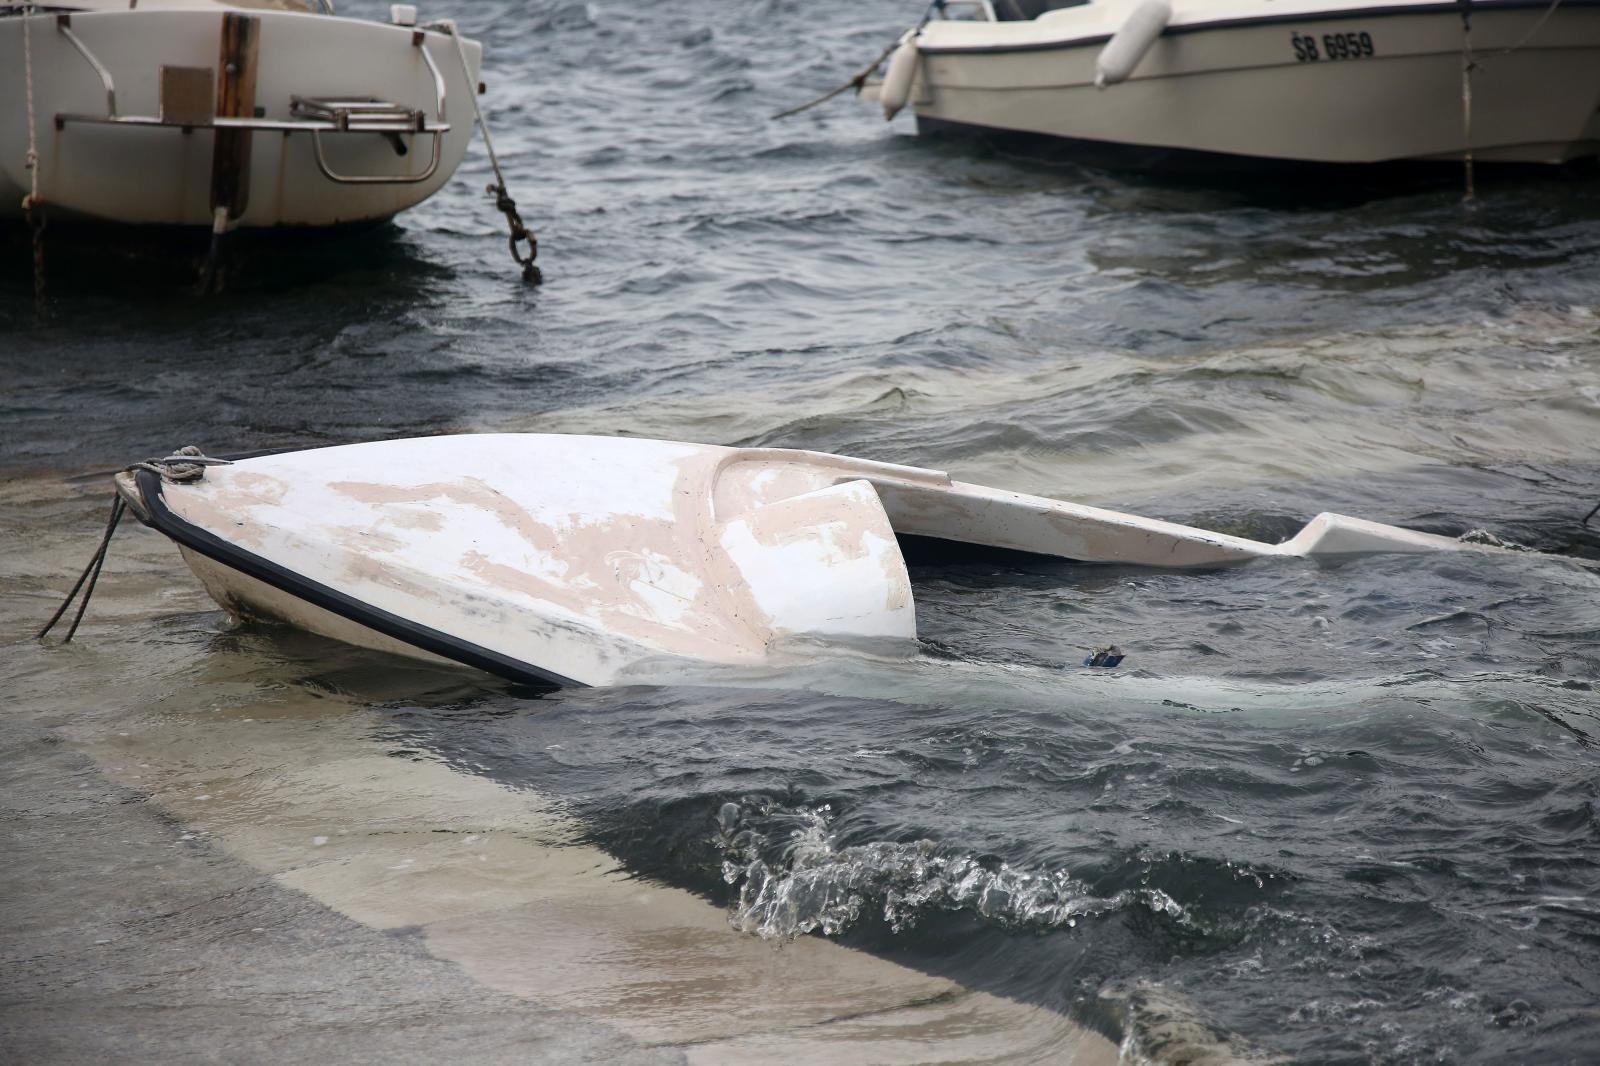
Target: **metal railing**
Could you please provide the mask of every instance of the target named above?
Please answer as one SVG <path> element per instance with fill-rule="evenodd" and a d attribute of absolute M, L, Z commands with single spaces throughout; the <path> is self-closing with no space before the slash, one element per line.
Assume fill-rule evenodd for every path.
<path fill-rule="evenodd" d="M 292 96 L 290 119 L 212 116 L 205 120 L 165 118 L 161 116 L 117 114 L 114 79 L 108 69 L 70 28 L 71 15 L 55 15 L 57 28 L 96 72 L 106 89 L 107 114 L 57 113 L 54 118 L 56 130 L 63 130 L 69 124 L 82 124 L 178 128 L 187 132 L 196 129 L 222 129 L 311 134 L 316 165 L 328 180 L 342 184 L 418 184 L 434 176 L 441 161 L 443 135 L 451 129 L 446 120 L 447 85 L 442 73 L 425 44 L 427 33 L 420 29 L 412 31 L 411 44 L 418 49 L 431 74 L 435 93 L 433 121 L 428 120 L 424 111 L 374 99 L 332 99 Z M 352 175 L 336 172 L 328 163 L 321 138 L 324 133 L 346 134 L 369 133 L 398 138 L 402 133 L 431 136 L 430 164 L 420 173 L 401 175 Z M 328 15 L 333 12 L 330 0 L 320 0 Z"/>
<path fill-rule="evenodd" d="M 106 94 L 108 115 L 114 117 L 117 113 L 114 82 L 109 71 L 105 66 L 71 30 L 71 15 L 66 13 L 55 14 L 55 24 L 59 33 L 66 38 L 89 64 L 100 78 Z M 62 128 L 58 119 L 57 128 Z"/>

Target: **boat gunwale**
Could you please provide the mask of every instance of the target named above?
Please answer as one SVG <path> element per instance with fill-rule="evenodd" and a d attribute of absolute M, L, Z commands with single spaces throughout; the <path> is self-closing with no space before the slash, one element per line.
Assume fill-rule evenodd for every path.
<path fill-rule="evenodd" d="M 179 544 L 247 577 L 251 577 L 307 603 L 396 640 L 450 660 L 516 682 L 547 687 L 589 687 L 581 682 L 381 609 L 249 551 L 174 513 L 164 500 L 164 484 L 160 476 L 150 470 L 138 470 L 134 477 L 142 508 L 133 508 L 139 520 Z"/>
<path fill-rule="evenodd" d="M 1453 16 L 1459 18 L 1464 11 L 1474 15 L 1522 10 L 1552 8 L 1550 0 L 1472 0 L 1467 8 L 1455 0 L 1440 0 L 1440 2 L 1361 8 L 1335 8 L 1319 11 L 1222 18 L 1192 23 L 1168 24 L 1161 37 L 1191 34 L 1224 29 L 1239 29 L 1278 25 L 1303 24 L 1371 18 Z M 943 45 L 918 41 L 916 50 L 923 55 L 990 55 L 1049 51 L 1106 44 L 1115 35 L 1113 31 L 1010 44 Z M 1561 9 L 1600 7 L 1600 0 L 1558 0 Z M 1523 49 L 1556 49 L 1590 47 L 1585 45 L 1551 44 L 1530 45 Z M 1031 22 L 995 23 L 995 25 L 1030 26 Z"/>

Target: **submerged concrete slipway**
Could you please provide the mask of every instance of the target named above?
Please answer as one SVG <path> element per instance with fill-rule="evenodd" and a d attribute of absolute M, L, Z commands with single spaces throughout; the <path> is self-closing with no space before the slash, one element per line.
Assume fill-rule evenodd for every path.
<path fill-rule="evenodd" d="M 1405 189 L 1160 182 L 922 139 L 844 102 L 774 125 L 767 115 L 835 84 L 890 41 L 911 13 L 893 2 L 494 3 L 449 10 L 486 49 L 489 111 L 508 178 L 543 240 L 547 285 L 531 290 L 502 261 L 483 159 L 398 225 L 325 243 L 258 246 L 235 265 L 222 296 L 196 298 L 188 250 L 130 253 L 93 235 L 48 234 L 48 309 L 36 319 L 25 246 L 8 244 L 0 291 L 0 793 L 0 1060 L 22 1062 L 574 1062 L 643 1063 L 1586 1062 L 1600 1043 L 1600 534 L 1580 521 L 1600 497 L 1600 174 L 1484 175 L 1470 207 L 1453 179 Z M 1273 541 L 1324 508 L 1455 537 L 1477 530 L 1534 552 L 1289 560 L 1180 572 L 940 553 L 911 554 L 921 655 L 619 688 L 541 692 L 225 618 L 158 534 L 124 526 L 77 640 L 63 647 L 31 640 L 98 542 L 115 468 L 190 442 L 220 453 L 474 430 L 600 433 L 839 452 Z M 1083 669 L 1088 650 L 1114 641 L 1128 656 L 1118 670 Z"/>

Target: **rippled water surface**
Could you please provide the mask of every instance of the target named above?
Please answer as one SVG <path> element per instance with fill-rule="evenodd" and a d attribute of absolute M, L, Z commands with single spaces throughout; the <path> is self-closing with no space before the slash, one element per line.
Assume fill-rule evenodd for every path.
<path fill-rule="evenodd" d="M 373 735 L 397 754 L 559 798 L 586 836 L 636 871 L 723 903 L 741 936 L 820 935 L 1123 1035 L 1137 1031 L 1152 986 L 1242 1042 L 1298 1062 L 1584 1062 L 1600 1044 L 1600 695 L 1600 534 L 1579 521 L 1600 496 L 1600 174 L 1488 177 L 1470 208 L 1448 174 L 1432 187 L 1387 192 L 1260 183 L 1211 188 L 1010 157 L 985 145 L 924 142 L 845 99 L 779 124 L 766 116 L 844 80 L 915 14 L 900 4 L 698 2 L 650 6 L 483 2 L 453 12 L 486 46 L 489 114 L 514 193 L 541 236 L 547 285 L 525 289 L 505 256 L 476 150 L 447 191 L 390 227 L 332 242 L 254 250 L 217 299 L 192 295 L 185 255 L 63 245 L 52 252 L 51 307 L 36 323 L 18 254 L 0 287 L 1 576 L 8 688 L 37 702 L 110 706 L 130 675 L 166 686 L 163 708 L 125 707 L 119 729 L 207 713 L 243 689 L 338 696 L 376 712 Z M 178 557 L 149 534 L 123 534 L 76 649 L 45 653 L 21 643 L 92 549 L 105 497 L 97 472 L 191 441 L 217 452 L 481 429 L 617 433 L 820 449 L 943 468 L 960 478 L 1276 539 L 1324 508 L 1457 536 L 1478 529 L 1540 553 L 1389 557 L 1179 573 L 913 551 L 922 656 L 546 695 L 424 670 L 397 687 L 389 661 L 261 627 L 234 628 L 200 596 Z M 1114 674 L 1078 667 L 1087 649 L 1115 640 L 1129 656 Z"/>

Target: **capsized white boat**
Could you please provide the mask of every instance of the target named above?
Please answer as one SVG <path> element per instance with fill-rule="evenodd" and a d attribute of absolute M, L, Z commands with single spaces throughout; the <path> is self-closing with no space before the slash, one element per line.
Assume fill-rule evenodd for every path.
<path fill-rule="evenodd" d="M 334 16 L 330 0 L 57 0 L 39 4 L 8 0 L 0 4 L 0 220 L 23 217 L 28 196 L 52 218 L 136 224 L 225 228 L 319 227 L 386 219 L 427 199 L 451 177 L 469 145 L 482 48 L 439 25 L 417 26 L 415 7 L 395 5 L 392 25 Z"/>
<path fill-rule="evenodd" d="M 1008 131 L 1060 139 L 1108 160 L 1120 158 L 1156 165 L 1226 161 L 1230 157 L 1316 163 L 1370 163 L 1473 159 L 1483 162 L 1557 163 L 1600 152 L 1600 0 L 962 0 L 936 0 L 925 22 L 904 35 L 875 94 L 890 117 L 909 102 L 921 133 L 958 130 Z"/>
<path fill-rule="evenodd" d="M 896 535 L 915 535 L 1078 560 L 1169 567 L 1211 566 L 1263 558 L 1468 549 L 1458 540 L 1325 513 L 1284 544 L 1268 544 L 1097 508 L 954 481 L 944 472 L 807 451 L 724 447 L 597 435 L 485 434 L 408 439 L 275 454 L 187 471 L 191 481 L 164 476 L 182 457 L 119 474 L 118 490 L 140 520 L 171 538 L 213 597 L 234 615 L 280 621 L 362 646 L 472 666 L 515 680 L 605 686 L 667 663 L 761 665 L 798 644 L 811 651 L 850 647 L 907 653 L 916 645 L 915 605 Z"/>

